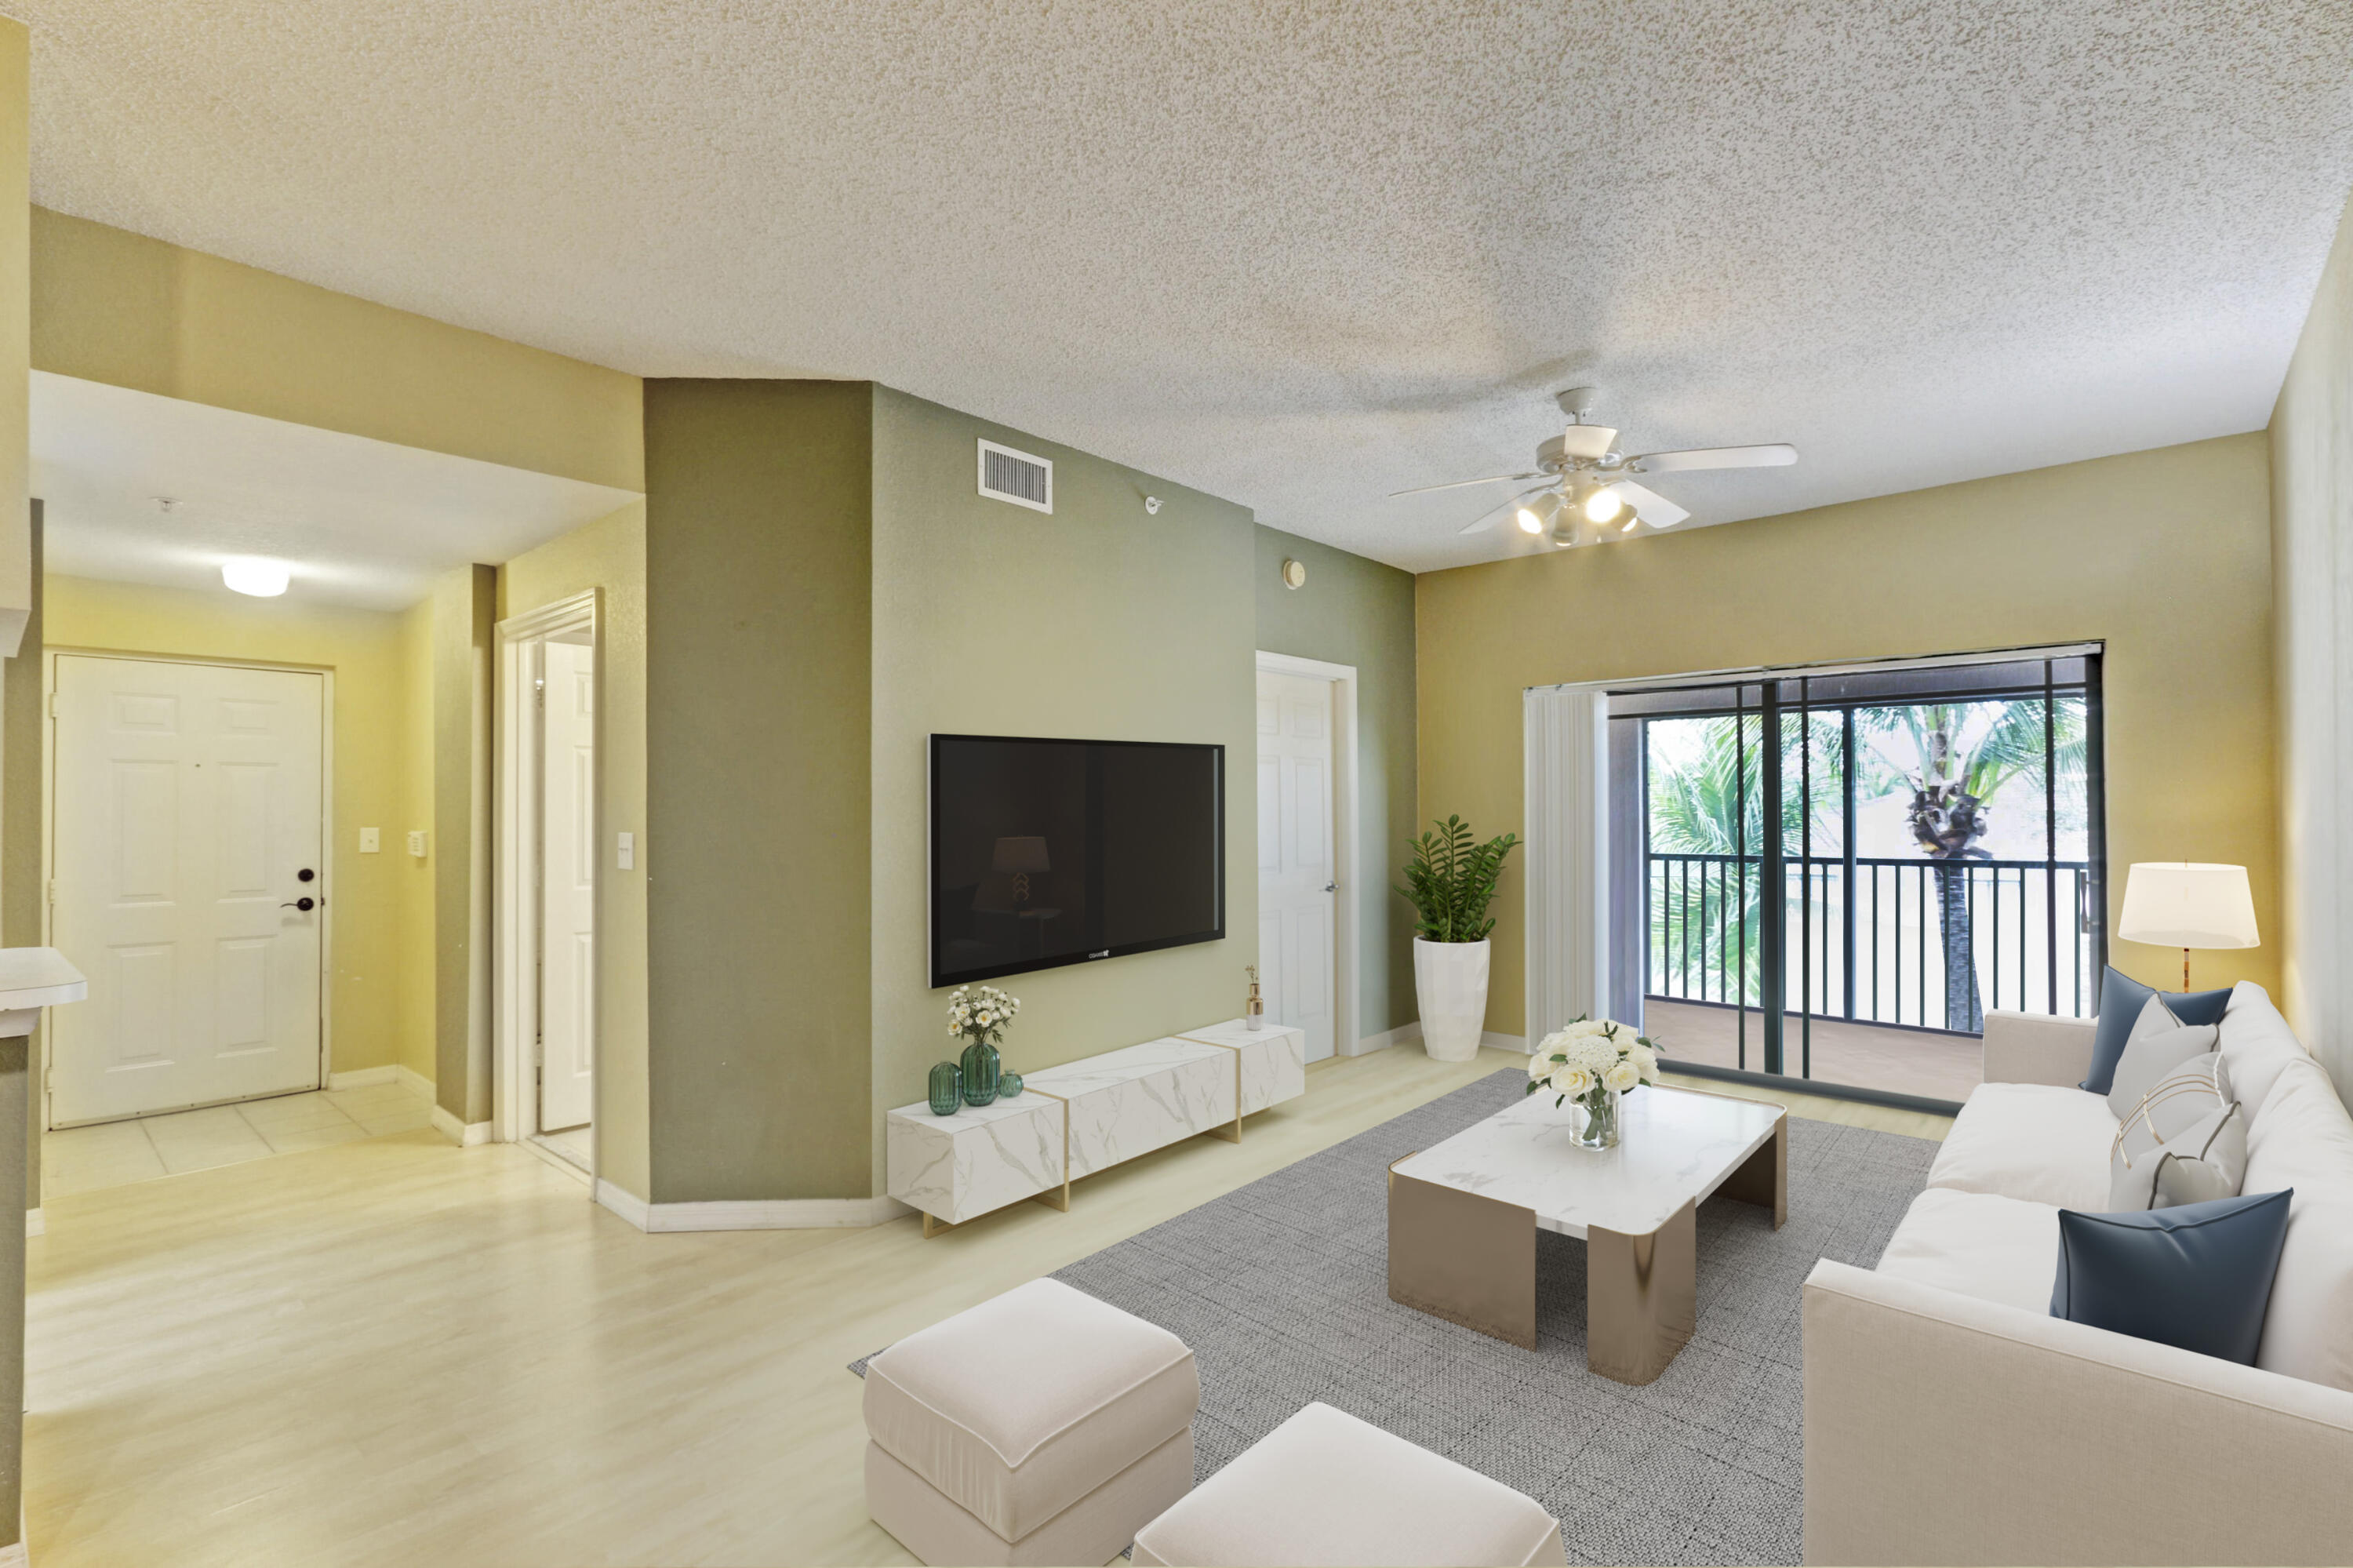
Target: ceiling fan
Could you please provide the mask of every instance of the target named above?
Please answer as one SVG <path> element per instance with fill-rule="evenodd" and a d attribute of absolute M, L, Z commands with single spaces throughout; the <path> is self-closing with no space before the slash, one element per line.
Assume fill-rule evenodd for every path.
<path fill-rule="evenodd" d="M 1631 533 L 1640 524 L 1661 530 L 1684 520 L 1690 513 L 1627 476 L 1691 470 L 1785 466 L 1798 461 L 1797 449 L 1785 443 L 1668 451 L 1626 456 L 1617 450 L 1618 429 L 1583 422 L 1600 395 L 1596 387 L 1573 387 L 1556 395 L 1556 403 L 1570 421 L 1563 434 L 1544 441 L 1536 450 L 1536 467 L 1525 472 L 1485 477 L 1391 493 L 1393 498 L 1479 485 L 1541 479 L 1544 482 L 1487 511 L 1459 531 L 1466 535 L 1490 527 L 1507 509 L 1524 533 L 1549 536 L 1555 546 L 1566 547 Z"/>

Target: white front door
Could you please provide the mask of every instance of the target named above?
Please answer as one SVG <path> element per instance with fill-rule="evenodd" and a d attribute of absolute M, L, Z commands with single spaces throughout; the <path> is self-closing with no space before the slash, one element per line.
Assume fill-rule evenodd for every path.
<path fill-rule="evenodd" d="M 1334 691 L 1331 682 L 1261 672 L 1257 675 L 1258 816 L 1261 978 L 1268 1013 L 1275 1022 L 1305 1030 L 1309 1062 L 1333 1055 L 1335 1048 L 1335 885 L 1333 766 Z"/>
<path fill-rule="evenodd" d="M 322 798 L 324 677 L 316 673 L 83 655 L 57 657 L 54 837 L 55 944 L 90 980 L 88 1003 L 51 1012 L 52 1124 L 61 1126 L 320 1087 L 322 944 L 325 897 Z"/>
<path fill-rule="evenodd" d="M 594 649 L 586 644 L 543 643 L 541 885 L 541 1080 L 538 1130 L 551 1132 L 584 1126 L 592 1118 L 595 962 L 595 874 L 596 856 Z"/>

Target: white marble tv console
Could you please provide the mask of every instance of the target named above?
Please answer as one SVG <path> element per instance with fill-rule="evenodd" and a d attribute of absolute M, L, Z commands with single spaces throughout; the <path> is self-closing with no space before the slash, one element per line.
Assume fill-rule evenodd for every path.
<path fill-rule="evenodd" d="M 1071 1181 L 1198 1134 L 1212 1132 L 1239 1140 L 1241 1118 L 1304 1093 L 1304 1032 L 1271 1023 L 1256 1033 L 1236 1019 L 1029 1074 L 1021 1096 L 937 1118 L 924 1102 L 891 1110 L 885 1121 L 888 1195 L 924 1213 L 926 1234 L 1017 1202 L 1051 1194 L 1067 1210 Z"/>

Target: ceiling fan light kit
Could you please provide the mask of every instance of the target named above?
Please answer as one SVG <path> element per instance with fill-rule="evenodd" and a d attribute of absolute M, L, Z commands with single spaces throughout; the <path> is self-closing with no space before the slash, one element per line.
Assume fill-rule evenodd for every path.
<path fill-rule="evenodd" d="M 1484 513 L 1458 532 L 1467 535 L 1483 531 L 1507 508 L 1523 532 L 1535 537 L 1548 535 L 1555 546 L 1568 547 L 1584 541 L 1587 524 L 1601 526 L 1623 521 L 1615 536 L 1625 537 L 1642 526 L 1660 531 L 1689 518 L 1690 512 L 1630 478 L 1633 474 L 1720 469 L 1787 466 L 1798 461 L 1797 449 L 1783 443 L 1625 455 L 1618 448 L 1618 429 L 1583 422 L 1600 397 L 1596 387 L 1573 387 L 1556 395 L 1556 405 L 1570 421 L 1561 434 L 1540 442 L 1533 470 L 1392 492 L 1393 498 L 1486 484 L 1543 479 L 1545 483 Z"/>

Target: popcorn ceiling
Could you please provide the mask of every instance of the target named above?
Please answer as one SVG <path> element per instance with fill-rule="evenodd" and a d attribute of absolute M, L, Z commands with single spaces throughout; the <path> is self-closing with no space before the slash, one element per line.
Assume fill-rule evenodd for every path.
<path fill-rule="evenodd" d="M 627 3 L 623 0 L 19 0 L 33 32 L 33 179 L 38 203 L 643 375 L 867 376 L 1253 506 L 1261 521 L 1417 569 L 1491 557 L 1522 546 L 1508 529 L 1461 541 L 1453 530 L 1504 491 L 1386 501 L 1388 490 L 1520 468 L 1556 422 L 1546 394 L 1575 381 L 1605 388 L 1597 414 L 1638 450 L 1790 440 L 1805 453 L 1795 469 L 1661 477 L 1695 526 L 2264 426 L 2353 176 L 2353 6 L 2337 0 L 2073 3 Z"/>

